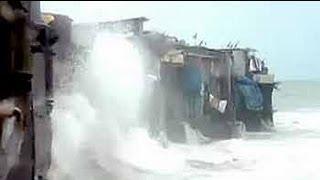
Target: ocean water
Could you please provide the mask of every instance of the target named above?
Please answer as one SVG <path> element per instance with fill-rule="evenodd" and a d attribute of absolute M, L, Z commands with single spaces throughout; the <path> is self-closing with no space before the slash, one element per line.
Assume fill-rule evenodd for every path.
<path fill-rule="evenodd" d="M 286 180 L 319 180 L 320 176 L 318 165 L 320 158 L 320 94 L 320 82 L 314 81 L 284 81 L 280 86 L 280 90 L 274 92 L 274 103 L 277 110 L 274 115 L 276 131 L 265 133 L 246 133 L 243 138 L 212 142 L 206 145 L 192 144 L 177 144 L 169 142 L 168 148 L 163 148 L 159 142 L 149 138 L 146 129 L 139 124 L 139 99 L 143 91 L 143 85 L 140 66 L 141 58 L 134 47 L 121 38 L 111 38 L 107 35 L 102 35 L 94 47 L 93 55 L 84 69 L 77 73 L 77 79 L 64 85 L 70 89 L 66 91 L 55 90 L 56 99 L 52 116 L 53 120 L 53 163 L 49 174 L 50 180 L 95 180 L 124 179 L 133 180 L 140 179 L 155 180 L 170 179 L 197 180 L 203 179 L 232 180 L 236 179 L 251 180 L 277 179 Z M 126 65 L 121 62 L 130 60 L 130 66 L 122 68 Z M 113 48 L 105 48 L 108 44 Z"/>

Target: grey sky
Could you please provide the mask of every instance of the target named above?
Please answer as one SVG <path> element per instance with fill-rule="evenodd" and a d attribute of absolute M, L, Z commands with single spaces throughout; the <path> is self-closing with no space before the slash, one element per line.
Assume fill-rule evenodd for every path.
<path fill-rule="evenodd" d="M 278 80 L 291 79 L 320 79 L 319 60 L 320 44 L 320 2 L 198 2 L 112 2 L 108 1 L 96 2 L 91 2 L 43 1 L 41 5 L 44 12 L 53 12 L 68 15 L 76 22 L 87 22 L 112 20 L 131 17 L 145 16 L 151 20 L 146 25 L 146 29 L 156 30 L 170 34 L 186 40 L 192 44 L 191 38 L 193 34 L 198 33 L 198 37 L 205 40 L 209 47 L 218 48 L 226 45 L 230 41 L 234 42 L 239 41 L 241 47 L 252 47 L 258 49 L 263 57 L 267 59 L 268 64 Z"/>

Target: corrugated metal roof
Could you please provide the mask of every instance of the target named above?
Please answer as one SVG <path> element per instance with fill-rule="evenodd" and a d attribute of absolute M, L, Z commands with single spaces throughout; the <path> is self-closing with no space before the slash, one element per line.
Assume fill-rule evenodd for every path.
<path fill-rule="evenodd" d="M 150 20 L 145 17 L 138 17 L 136 18 L 132 18 L 119 20 L 111 21 L 101 22 L 98 24 L 105 24 L 120 23 L 124 22 L 137 21 L 144 22 Z"/>

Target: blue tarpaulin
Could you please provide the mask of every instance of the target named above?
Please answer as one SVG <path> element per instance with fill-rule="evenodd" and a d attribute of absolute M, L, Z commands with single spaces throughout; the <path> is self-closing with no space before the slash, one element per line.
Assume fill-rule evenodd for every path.
<path fill-rule="evenodd" d="M 196 94 L 200 92 L 201 88 L 201 73 L 199 69 L 196 65 L 188 65 L 184 68 L 183 73 L 183 81 L 185 92 L 193 94 Z"/>
<path fill-rule="evenodd" d="M 245 106 L 248 110 L 259 111 L 263 110 L 263 96 L 260 88 L 257 83 L 253 80 L 247 77 L 244 77 L 237 81 L 237 87 L 239 95 L 241 96 L 244 102 Z M 238 96 L 238 101 L 242 101 L 239 98 Z"/>

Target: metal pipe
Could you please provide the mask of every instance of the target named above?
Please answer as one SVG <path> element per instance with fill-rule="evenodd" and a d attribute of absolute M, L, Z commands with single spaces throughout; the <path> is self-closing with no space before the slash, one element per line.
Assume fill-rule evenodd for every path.
<path fill-rule="evenodd" d="M 49 119 L 53 106 L 53 63 L 52 58 L 51 49 L 48 44 L 48 41 L 44 49 L 44 53 L 45 69 L 45 87 L 46 105 L 47 115 Z M 46 34 L 48 37 L 48 29 L 46 29 Z"/>

